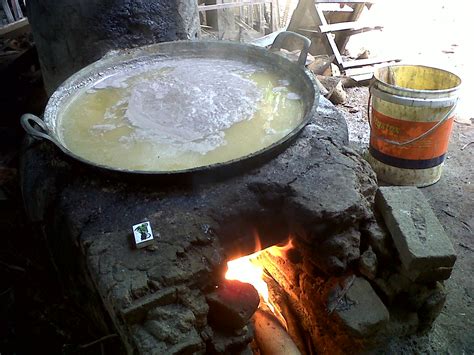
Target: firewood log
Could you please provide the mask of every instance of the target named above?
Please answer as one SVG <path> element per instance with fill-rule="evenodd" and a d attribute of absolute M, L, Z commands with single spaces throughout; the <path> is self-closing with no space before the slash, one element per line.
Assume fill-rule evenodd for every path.
<path fill-rule="evenodd" d="M 276 318 L 271 314 L 265 311 L 258 309 L 253 316 L 252 320 L 255 330 L 255 339 L 261 351 L 261 355 L 301 355 L 301 354 L 294 342 Z"/>

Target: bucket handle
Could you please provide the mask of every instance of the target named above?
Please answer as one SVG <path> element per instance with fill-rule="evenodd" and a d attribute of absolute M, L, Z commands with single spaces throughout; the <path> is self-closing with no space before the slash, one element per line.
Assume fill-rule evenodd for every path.
<path fill-rule="evenodd" d="M 386 138 L 380 137 L 376 137 L 386 143 L 398 146 L 405 146 L 411 144 L 424 138 L 431 134 L 440 126 L 446 121 L 447 121 L 456 108 L 457 101 L 451 108 L 437 124 L 432 127 L 427 131 L 416 137 L 412 139 L 402 142 L 393 141 Z M 372 125 L 372 114 L 371 116 L 372 109 L 372 94 L 370 90 L 372 84 L 369 88 L 369 95 L 367 109 L 367 114 L 369 126 L 371 131 L 373 130 Z"/>

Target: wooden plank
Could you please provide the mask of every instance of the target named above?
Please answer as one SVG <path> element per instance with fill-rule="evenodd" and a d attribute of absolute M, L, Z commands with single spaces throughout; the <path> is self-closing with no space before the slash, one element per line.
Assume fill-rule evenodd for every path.
<path fill-rule="evenodd" d="M 22 19 L 24 17 L 22 11 L 18 2 L 18 0 L 11 0 L 12 9 L 15 16 L 15 19 L 18 20 Z"/>
<path fill-rule="evenodd" d="M 316 12 L 316 9 L 314 4 L 314 0 L 300 0 L 290 19 L 290 22 L 288 26 L 288 31 L 298 31 L 298 27 L 300 27 L 302 23 L 317 26 L 321 25 L 321 23 Z"/>
<path fill-rule="evenodd" d="M 378 28 L 369 28 L 365 27 L 360 29 L 354 30 L 343 30 L 338 33 L 346 33 L 347 31 L 347 35 L 350 36 L 361 33 L 367 32 L 373 30 L 378 30 Z M 314 36 L 321 36 L 332 32 L 322 32 L 318 30 L 301 28 L 296 29 L 299 31 L 308 33 Z M 338 47 L 339 49 L 339 44 Z"/>
<path fill-rule="evenodd" d="M 315 54 L 320 54 L 324 53 L 331 54 L 332 50 L 327 41 L 325 35 L 320 38 L 313 38 L 320 35 L 312 33 L 309 34 L 299 30 L 299 28 L 307 28 L 310 30 L 319 30 L 318 26 L 322 24 L 316 11 L 316 7 L 313 0 L 299 0 L 297 6 L 292 15 L 287 29 L 290 31 L 298 32 L 311 38 L 311 42 L 310 53 Z M 300 49 L 301 47 L 296 44 L 294 40 L 288 39 L 285 44 L 287 49 L 290 50 Z"/>
<path fill-rule="evenodd" d="M 367 73 L 365 74 L 354 75 L 350 76 L 350 77 L 356 81 L 360 84 L 360 83 L 365 82 L 373 78 L 373 73 Z"/>
<path fill-rule="evenodd" d="M 252 5 L 248 7 L 249 15 L 249 23 L 248 23 L 251 28 L 253 29 L 254 24 L 253 5 Z"/>
<path fill-rule="evenodd" d="M 289 1 L 285 1 L 285 6 L 283 16 L 282 23 L 281 21 L 280 25 L 286 25 L 288 21 L 289 12 L 291 4 L 291 2 Z"/>
<path fill-rule="evenodd" d="M 323 7 L 322 10 L 329 15 L 332 13 L 351 13 L 354 11 L 351 7 L 347 6 L 341 8 L 340 7 L 336 8 L 332 8 L 328 9 Z M 320 4 L 320 6 L 324 6 L 324 4 Z"/>
<path fill-rule="evenodd" d="M 2 6 L 4 11 L 7 18 L 7 21 L 11 23 L 15 21 L 15 19 L 12 13 L 9 5 L 7 0 L 2 0 Z"/>
<path fill-rule="evenodd" d="M 379 30 L 381 31 L 383 29 L 376 28 L 372 28 L 368 27 L 370 28 L 363 28 L 355 30 L 346 30 L 337 32 L 336 37 L 336 43 L 338 46 L 338 48 L 345 48 L 346 43 L 347 43 L 349 38 L 354 35 L 362 33 L 365 33 L 374 30 Z M 338 39 L 340 35 L 341 35 L 345 36 L 346 42 L 340 45 L 338 41 Z"/>
<path fill-rule="evenodd" d="M 350 0 L 346 1 L 328 0 L 317 0 L 314 2 L 319 3 L 331 3 L 350 4 L 358 4 L 362 3 L 364 4 L 366 3 L 371 4 L 376 3 L 377 0 L 368 1 L 360 0 Z"/>
<path fill-rule="evenodd" d="M 283 27 L 287 25 L 285 20 L 285 23 L 282 23 L 280 15 L 280 7 L 279 0 L 272 0 L 270 7 L 271 20 L 272 26 L 270 30 L 272 32 L 277 30 L 281 27 Z"/>
<path fill-rule="evenodd" d="M 314 36 L 322 36 L 327 34 L 325 33 L 323 33 L 318 30 L 311 29 L 299 28 L 296 30 L 299 32 L 304 32 L 310 34 Z"/>
<path fill-rule="evenodd" d="M 349 30 L 354 30 L 366 28 L 369 29 L 383 29 L 383 26 L 377 25 L 371 25 L 366 23 L 356 22 L 339 22 L 341 23 L 337 23 L 319 26 L 321 32 L 331 32 Z"/>
<path fill-rule="evenodd" d="M 200 5 L 198 6 L 198 10 L 202 12 L 213 10 L 221 10 L 230 8 L 246 6 L 253 5 L 268 3 L 269 3 L 273 2 L 270 0 L 245 0 L 247 1 L 238 2 L 234 2 L 221 4 L 211 5 Z"/>
<path fill-rule="evenodd" d="M 373 66 L 367 66 L 365 67 L 349 69 L 345 70 L 345 75 L 348 76 L 360 75 L 364 74 L 373 73 L 373 72 L 375 69 L 375 67 Z"/>
<path fill-rule="evenodd" d="M 342 57 L 337 46 L 333 37 L 331 33 L 327 33 L 325 34 L 326 36 L 327 42 L 329 45 L 333 54 L 335 55 L 335 58 L 338 64 L 341 65 L 343 61 Z M 316 12 L 319 18 L 320 23 L 321 21 L 321 26 L 328 25 L 328 24 L 322 10 L 320 9 L 316 6 Z"/>
<path fill-rule="evenodd" d="M 13 38 L 19 35 L 28 31 L 30 27 L 27 17 L 22 19 L 6 25 L 2 27 L 0 27 L 0 36 L 8 38 Z"/>
<path fill-rule="evenodd" d="M 379 58 L 374 58 L 362 59 L 347 61 L 343 62 L 342 65 L 344 69 L 349 68 L 365 66 L 370 65 L 383 63 L 388 62 L 397 62 L 401 60 L 397 58 L 385 58 L 381 57 Z"/>
<path fill-rule="evenodd" d="M 258 13 L 258 30 L 261 34 L 262 36 L 265 35 L 265 24 L 266 24 L 264 16 L 264 4 L 259 4 L 261 5 L 257 5 Z"/>
<path fill-rule="evenodd" d="M 216 20 L 217 20 L 218 39 L 221 40 L 223 39 L 225 32 L 225 21 L 223 24 L 222 17 L 223 15 L 221 11 L 216 11 L 217 12 L 217 16 Z M 223 4 L 223 0 L 215 0 L 215 4 L 217 5 L 221 5 Z"/>
<path fill-rule="evenodd" d="M 335 41 L 339 49 L 342 51 L 344 50 L 348 42 L 351 35 L 356 33 L 352 33 L 342 32 L 336 35 Z M 349 19 L 352 23 L 358 20 L 361 15 L 363 10 L 364 10 L 365 4 L 366 3 L 361 3 L 354 6 L 353 5 L 354 10 L 351 15 Z"/>

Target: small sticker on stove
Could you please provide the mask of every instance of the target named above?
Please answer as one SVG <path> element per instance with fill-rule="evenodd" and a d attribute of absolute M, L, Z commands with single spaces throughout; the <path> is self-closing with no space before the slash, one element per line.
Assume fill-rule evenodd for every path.
<path fill-rule="evenodd" d="M 135 225 L 134 224 L 132 228 L 136 247 L 139 248 L 149 245 L 153 240 L 153 233 L 152 231 L 150 222 L 146 221 L 148 222 L 143 222 Z"/>

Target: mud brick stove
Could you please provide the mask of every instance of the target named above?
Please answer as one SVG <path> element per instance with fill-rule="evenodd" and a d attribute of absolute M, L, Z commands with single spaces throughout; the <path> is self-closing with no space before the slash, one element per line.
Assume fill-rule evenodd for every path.
<path fill-rule="evenodd" d="M 256 258 L 269 289 L 269 303 L 275 308 L 275 324 L 281 321 L 301 353 L 333 353 L 362 351 L 382 346 L 390 338 L 427 330 L 443 307 L 446 295 L 441 281 L 449 277 L 455 258 L 448 241 L 425 238 L 427 234 L 443 235 L 439 228 L 432 231 L 418 198 L 414 199 L 411 219 L 398 212 L 401 203 L 391 189 L 378 191 L 375 175 L 369 165 L 348 146 L 348 134 L 344 118 L 332 104 L 321 97 L 318 111 L 292 145 L 274 159 L 246 171 L 210 179 L 198 179 L 185 183 L 162 183 L 151 179 L 130 181 L 102 174 L 68 160 L 48 142 L 29 140 L 23 149 L 21 166 L 23 194 L 28 215 L 42 229 L 65 285 L 77 302 L 104 334 L 118 333 L 127 353 L 156 354 L 207 353 L 226 354 L 250 353 L 254 337 L 260 342 L 265 340 L 254 330 L 260 326 L 261 313 L 270 314 L 263 301 L 253 319 L 260 297 L 252 286 L 224 279 L 228 261 L 254 253 L 258 248 L 265 249 Z M 158 41 L 194 37 L 199 26 L 197 10 L 184 1 L 104 1 L 113 13 L 103 11 L 102 7 L 82 7 L 69 0 L 61 2 L 28 2 L 29 14 L 42 63 L 48 90 L 52 90 L 71 73 L 101 56 L 115 46 L 141 45 Z M 131 226 L 145 220 L 151 223 L 156 240 L 141 250 L 134 247 Z M 72 36 L 67 41 L 56 34 L 54 22 Z M 84 53 L 81 45 L 83 38 L 94 44 Z M 69 26 L 81 26 L 79 39 L 70 31 Z M 181 11 L 181 15 L 155 19 Z M 119 2 L 128 4 L 122 12 Z M 67 9 L 69 16 L 57 16 Z M 281 337 L 272 334 L 272 342 Z"/>
<path fill-rule="evenodd" d="M 373 171 L 359 155 L 347 147 L 348 135 L 344 118 L 327 100 L 321 99 L 317 115 L 292 145 L 276 158 L 247 172 L 215 181 L 195 181 L 191 184 L 164 186 L 151 182 L 118 181 L 69 163 L 48 143 L 33 141 L 25 148 L 22 161 L 24 197 L 29 216 L 41 225 L 65 282 L 87 313 L 107 332 L 118 332 L 128 352 L 166 354 L 189 353 L 242 353 L 248 350 L 254 335 L 250 317 L 256 308 L 254 291 L 224 279 L 228 260 L 254 253 L 256 235 L 263 248 L 291 241 L 292 247 L 278 254 L 264 251 L 258 257 L 269 281 L 270 299 L 285 320 L 288 332 L 303 353 L 329 353 L 367 349 L 382 345 L 387 339 L 428 329 L 441 310 L 446 296 L 441 280 L 448 276 L 455 257 L 450 255 L 444 259 L 422 256 L 422 269 L 431 271 L 422 277 L 418 273 L 414 276 L 404 269 L 406 255 L 398 256 L 404 246 L 394 245 L 374 206 L 377 184 Z M 150 220 L 156 241 L 144 249 L 133 248 L 131 226 L 145 219 Z M 380 204 L 390 203 L 380 197 Z"/>

